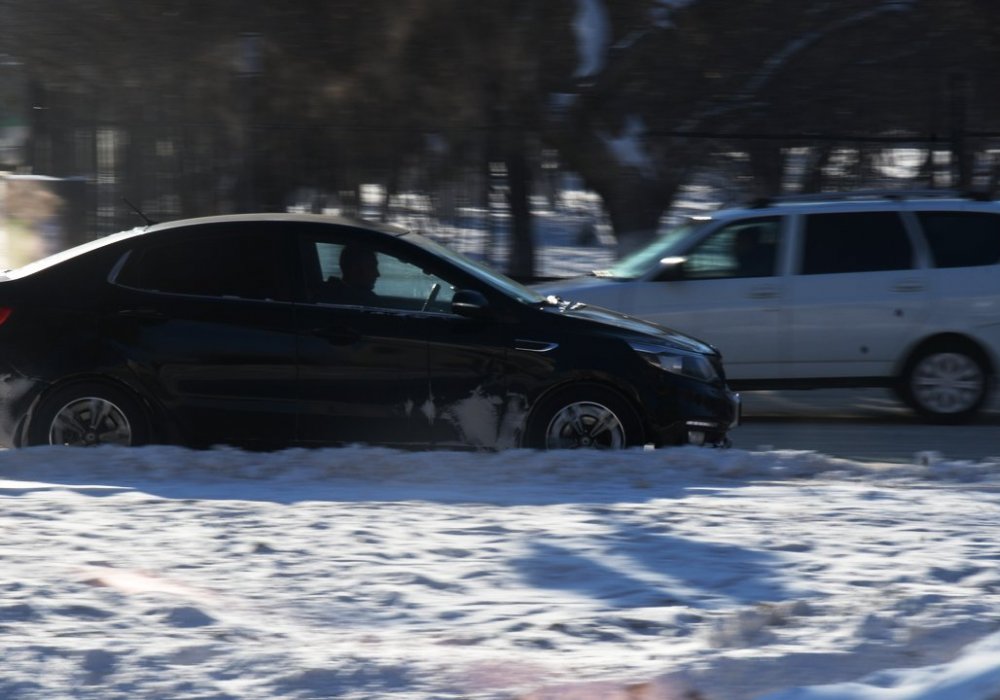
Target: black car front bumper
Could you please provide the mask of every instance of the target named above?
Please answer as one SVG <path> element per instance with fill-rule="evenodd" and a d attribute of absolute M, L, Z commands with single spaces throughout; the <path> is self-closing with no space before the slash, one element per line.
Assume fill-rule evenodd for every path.
<path fill-rule="evenodd" d="M 655 446 L 688 445 L 727 447 L 731 444 L 728 437 L 728 432 L 739 425 L 742 415 L 742 400 L 740 395 L 728 389 L 725 385 L 673 378 L 673 381 L 663 382 L 655 393 L 655 397 L 650 414 L 654 423 L 649 427 L 650 440 Z"/>

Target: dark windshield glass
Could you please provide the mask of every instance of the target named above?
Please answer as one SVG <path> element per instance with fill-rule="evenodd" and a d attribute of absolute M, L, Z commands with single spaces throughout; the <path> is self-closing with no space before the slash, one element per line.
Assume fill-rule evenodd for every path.
<path fill-rule="evenodd" d="M 407 234 L 407 240 L 421 246 L 492 287 L 525 304 L 539 304 L 546 301 L 546 297 L 487 266 L 471 259 L 449 248 L 418 234 Z"/>

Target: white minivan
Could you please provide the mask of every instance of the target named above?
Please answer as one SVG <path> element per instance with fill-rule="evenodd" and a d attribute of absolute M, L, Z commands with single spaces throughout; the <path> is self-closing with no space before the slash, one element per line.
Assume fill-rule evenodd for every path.
<path fill-rule="evenodd" d="M 956 423 L 971 419 L 987 400 L 1000 362 L 1000 203 L 950 193 L 893 191 L 796 196 L 758 202 L 745 208 L 721 210 L 669 231 L 612 268 L 588 276 L 539 285 L 538 290 L 576 302 L 607 307 L 673 327 L 712 343 L 723 352 L 730 384 L 736 389 L 813 388 L 837 386 L 889 386 L 920 415 L 936 422 Z"/>

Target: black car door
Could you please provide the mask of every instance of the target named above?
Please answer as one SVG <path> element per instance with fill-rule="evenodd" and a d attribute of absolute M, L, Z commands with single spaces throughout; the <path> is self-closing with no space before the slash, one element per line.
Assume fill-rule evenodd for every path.
<path fill-rule="evenodd" d="M 293 439 L 297 404 L 296 333 L 290 283 L 294 252 L 291 240 L 284 240 L 273 223 L 248 222 L 205 225 L 164 232 L 131 252 L 114 279 L 119 310 L 106 321 L 148 394 L 165 409 L 188 440 L 199 444 L 284 445 Z"/>
<path fill-rule="evenodd" d="M 390 237 L 352 239 L 347 231 L 340 235 L 303 236 L 302 252 L 305 299 L 297 308 L 303 411 L 299 423 L 300 437 L 308 441 L 480 447 L 515 447 L 528 403 L 529 388 L 546 379 L 552 371 L 544 356 L 549 346 L 545 332 L 524 335 L 523 319 L 515 312 L 518 304 L 423 246 Z M 355 274 L 348 267 L 363 257 L 353 249 L 358 245 L 368 246 L 376 255 L 376 276 L 372 285 L 370 261 L 363 266 L 366 272 Z M 482 303 L 487 307 L 460 314 L 452 303 L 458 299 L 466 309 Z M 356 282 L 366 289 L 345 290 Z"/>
<path fill-rule="evenodd" d="M 370 237 L 355 239 L 358 232 L 347 227 L 305 227 L 299 236 L 303 287 L 296 311 L 301 409 L 298 422 L 298 438 L 305 443 L 368 443 L 407 446 L 428 444 L 430 435 L 428 360 L 423 305 L 434 284 L 420 269 Z M 367 258 L 366 267 L 374 264 L 376 277 L 358 285 L 347 267 L 357 246 L 363 246 L 375 259 Z"/>
<path fill-rule="evenodd" d="M 513 365 L 521 326 L 516 316 L 509 314 L 502 304 L 490 303 L 484 288 L 460 280 L 462 302 L 471 297 L 479 303 L 487 302 L 486 308 L 466 314 L 447 309 L 428 318 L 429 371 L 434 413 L 432 439 L 435 445 L 443 447 L 460 446 L 491 449 L 517 446 L 529 399 L 522 376 L 523 367 Z"/>

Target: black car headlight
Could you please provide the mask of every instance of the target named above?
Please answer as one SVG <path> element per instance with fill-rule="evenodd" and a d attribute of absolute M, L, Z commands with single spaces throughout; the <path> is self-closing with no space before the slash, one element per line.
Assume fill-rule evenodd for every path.
<path fill-rule="evenodd" d="M 710 359 L 704 355 L 687 353 L 668 346 L 631 342 L 630 345 L 641 357 L 654 366 L 671 373 L 707 382 L 717 381 L 719 377 Z"/>

